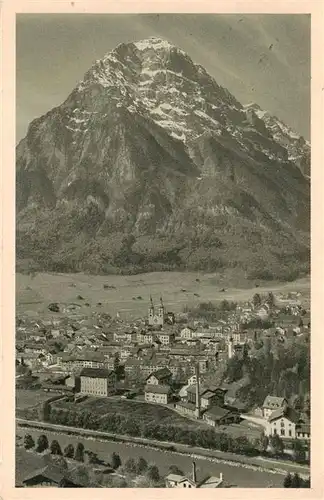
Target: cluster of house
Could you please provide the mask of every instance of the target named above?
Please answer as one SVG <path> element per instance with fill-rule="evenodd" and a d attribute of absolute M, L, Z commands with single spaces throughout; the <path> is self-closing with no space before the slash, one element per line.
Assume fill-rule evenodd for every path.
<path fill-rule="evenodd" d="M 74 315 L 49 321 L 40 321 L 20 320 L 16 330 L 16 362 L 28 367 L 33 371 L 39 371 L 45 368 L 55 371 L 60 369 L 65 372 L 75 372 L 84 368 L 97 368 L 114 369 L 116 365 L 116 357 L 123 366 L 127 377 L 138 379 L 139 374 L 146 378 L 151 372 L 168 366 L 174 377 L 179 376 L 184 372 L 188 375 L 195 372 L 193 367 L 198 361 L 202 373 L 208 369 L 208 365 L 217 362 L 218 357 L 225 349 L 230 328 L 222 322 L 215 326 L 207 328 L 201 326 L 180 328 L 174 324 L 174 313 L 166 312 L 161 298 L 157 311 L 151 299 L 147 318 L 127 325 L 118 319 L 108 321 L 97 315 L 85 318 Z M 240 335 L 236 326 L 235 335 Z"/>
<path fill-rule="evenodd" d="M 83 477 L 78 474 L 78 469 L 75 465 L 67 469 L 59 464 L 53 463 L 47 463 L 45 454 L 44 458 L 39 456 L 40 467 L 27 474 L 20 474 L 16 482 L 16 486 L 33 488 L 38 487 L 59 487 L 80 488 L 87 487 L 97 488 L 104 487 L 100 484 L 95 482 L 88 483 L 86 477 Z M 219 476 L 213 476 L 204 474 L 196 468 L 196 463 L 192 462 L 192 473 L 185 475 L 173 473 L 168 474 L 164 479 L 166 488 L 218 488 L 223 486 L 223 475 L 221 472 Z M 114 470 L 105 467 L 104 472 L 115 475 Z"/>
<path fill-rule="evenodd" d="M 219 387 L 212 387 L 201 384 L 200 375 L 206 374 L 210 368 L 225 359 L 243 355 L 245 345 L 253 339 L 254 331 L 241 331 L 237 316 L 246 315 L 249 304 L 238 306 L 237 313 L 230 312 L 228 322 L 222 320 L 215 324 L 207 327 L 197 322 L 191 326 L 177 327 L 173 313 L 166 312 L 161 298 L 158 307 L 155 308 L 151 297 L 146 319 L 141 319 L 127 325 L 118 319 L 96 315 L 86 318 L 75 315 L 41 322 L 19 321 L 17 327 L 16 362 L 28 367 L 33 371 L 40 372 L 45 369 L 54 376 L 58 374 L 64 375 L 65 389 L 95 396 L 106 396 L 116 391 L 117 378 L 116 373 L 118 366 L 123 368 L 125 378 L 145 385 L 144 396 L 146 401 L 162 404 L 174 403 L 176 411 L 193 418 L 203 418 L 209 425 L 236 422 L 245 408 L 243 403 L 230 396 L 233 388 Z M 61 384 L 47 384 L 48 391 L 62 389 Z M 276 413 L 269 423 L 269 433 L 274 432 Z M 182 386 L 180 392 L 176 393 L 170 389 L 176 382 Z M 297 436 L 299 432 L 291 425 L 287 432 Z M 273 328 L 273 335 L 280 334 L 280 327 Z M 278 415 L 278 418 L 288 418 L 287 412 L 284 417 Z M 280 433 L 284 432 L 281 426 Z"/>
<path fill-rule="evenodd" d="M 36 371 L 45 368 L 59 367 L 64 371 L 75 371 L 84 368 L 101 368 L 114 369 L 117 357 L 124 366 L 126 376 L 138 379 L 138 375 L 148 376 L 152 371 L 168 367 L 175 376 L 179 376 L 184 371 L 186 375 L 193 374 L 195 365 L 199 362 L 201 374 L 221 358 L 230 358 L 235 355 L 242 355 L 244 343 L 251 341 L 252 331 L 242 331 L 241 322 L 254 313 L 250 303 L 237 306 L 237 310 L 228 314 L 227 321 L 223 320 L 207 327 L 197 321 L 191 326 L 179 327 L 172 312 L 166 311 L 161 297 L 158 307 L 154 306 L 151 298 L 147 317 L 127 324 L 117 318 L 113 319 L 109 316 L 98 313 L 88 317 L 83 317 L 74 312 L 67 312 L 66 316 L 43 321 L 19 320 L 16 329 L 16 356 L 17 364 L 23 364 Z M 272 333 L 284 337 L 289 335 L 289 329 L 278 326 Z M 303 327 L 294 327 L 292 335 L 302 335 L 308 324 Z"/>
<path fill-rule="evenodd" d="M 244 409 L 244 405 L 235 405 L 225 401 L 225 395 L 228 390 L 214 386 L 205 386 L 200 384 L 199 363 L 195 367 L 195 374 L 188 379 L 188 383 L 175 393 L 171 388 L 172 373 L 166 368 L 164 368 L 152 373 L 147 379 L 144 391 L 146 401 L 152 403 L 167 404 L 172 403 L 175 409 L 180 413 L 194 419 L 202 419 L 209 425 L 214 426 L 224 424 L 228 424 L 240 421 L 240 412 Z"/>

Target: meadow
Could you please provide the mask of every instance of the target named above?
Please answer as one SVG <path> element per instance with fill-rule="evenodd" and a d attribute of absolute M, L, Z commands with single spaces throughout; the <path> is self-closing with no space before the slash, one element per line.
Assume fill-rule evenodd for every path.
<path fill-rule="evenodd" d="M 166 407 L 133 401 L 118 401 L 108 398 L 102 398 L 88 397 L 87 399 L 77 404 L 63 401 L 57 401 L 53 406 L 56 408 L 61 408 L 82 411 L 91 411 L 92 414 L 99 416 L 110 415 L 114 414 L 127 415 L 146 425 L 156 422 L 163 422 L 163 425 L 171 425 L 194 430 L 198 427 L 204 426 L 204 424 L 191 420 L 178 414 Z"/>
<path fill-rule="evenodd" d="M 49 399 L 52 395 L 42 390 L 32 390 L 16 389 L 15 395 L 16 399 L 16 409 L 21 409 L 32 408 Z"/>
<path fill-rule="evenodd" d="M 166 308 L 176 313 L 181 312 L 185 305 L 192 306 L 209 301 L 216 303 L 225 299 L 231 301 L 245 301 L 251 299 L 255 293 L 287 293 L 291 291 L 300 291 L 308 301 L 310 290 L 310 278 L 304 278 L 291 282 L 284 283 L 276 282 L 253 282 L 246 280 L 243 276 L 199 273 L 191 272 L 153 272 L 153 273 L 125 276 L 116 275 L 102 276 L 87 275 L 82 273 L 74 274 L 60 274 L 40 273 L 33 275 L 16 273 L 16 313 L 51 318 L 62 314 L 50 312 L 47 308 L 51 302 L 56 302 L 63 306 L 73 303 L 79 305 L 77 313 L 86 315 L 94 311 L 103 312 L 114 315 L 119 312 L 121 318 L 125 319 L 143 316 L 147 311 L 150 294 L 156 304 L 163 296 Z"/>

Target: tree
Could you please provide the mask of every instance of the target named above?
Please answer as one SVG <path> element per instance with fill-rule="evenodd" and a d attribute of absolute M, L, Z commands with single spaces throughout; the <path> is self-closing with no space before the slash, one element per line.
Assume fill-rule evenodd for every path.
<path fill-rule="evenodd" d="M 86 451 L 85 454 L 86 462 L 89 464 L 98 464 L 99 461 L 98 456 L 97 454 L 89 450 L 90 451 Z"/>
<path fill-rule="evenodd" d="M 304 488 L 309 488 L 311 487 L 310 482 L 310 477 L 301 481 L 303 482 L 302 486 Z"/>
<path fill-rule="evenodd" d="M 243 348 L 243 358 L 245 361 L 248 360 L 249 356 L 249 347 L 247 343 L 244 343 Z"/>
<path fill-rule="evenodd" d="M 181 475 L 183 476 L 184 474 L 182 470 L 177 467 L 179 466 L 175 465 L 171 465 L 169 468 L 169 473 L 175 474 L 177 475 Z"/>
<path fill-rule="evenodd" d="M 147 462 L 143 457 L 139 457 L 139 458 L 136 465 L 136 470 L 137 474 L 141 475 L 142 474 L 146 471 L 148 466 Z"/>
<path fill-rule="evenodd" d="M 294 460 L 298 462 L 302 462 L 305 460 L 305 456 L 306 456 L 304 447 L 302 443 L 297 439 L 295 439 L 293 445 L 293 454 Z"/>
<path fill-rule="evenodd" d="M 29 449 L 33 448 L 35 445 L 35 444 L 34 440 L 30 434 L 26 434 L 24 438 L 24 446 L 26 450 Z"/>
<path fill-rule="evenodd" d="M 148 479 L 154 482 L 158 482 L 160 479 L 160 475 L 158 467 L 155 465 L 150 465 L 147 470 L 147 475 Z"/>
<path fill-rule="evenodd" d="M 74 446 L 72 444 L 68 444 L 64 449 L 64 456 L 68 458 L 73 458 L 74 456 Z"/>
<path fill-rule="evenodd" d="M 310 418 L 311 412 L 311 408 L 310 395 L 308 392 L 305 396 L 304 403 L 304 410 L 308 418 Z"/>
<path fill-rule="evenodd" d="M 284 445 L 282 439 L 276 434 L 270 437 L 270 444 L 272 448 L 275 455 L 280 455 L 282 454 L 284 449 Z"/>
<path fill-rule="evenodd" d="M 61 447 L 58 441 L 57 440 L 53 440 L 50 447 L 50 453 L 54 455 L 62 455 L 62 452 Z"/>
<path fill-rule="evenodd" d="M 122 464 L 120 456 L 117 453 L 113 452 L 111 459 L 111 465 L 114 470 L 118 469 L 121 465 Z"/>
<path fill-rule="evenodd" d="M 292 488 L 300 488 L 302 483 L 302 481 L 298 473 L 295 473 L 292 478 L 291 485 Z"/>
<path fill-rule="evenodd" d="M 260 307 L 262 302 L 261 297 L 259 293 L 255 293 L 257 294 L 254 294 L 253 299 L 253 303 L 254 307 Z"/>
<path fill-rule="evenodd" d="M 134 459 L 133 458 L 129 458 L 125 463 L 125 470 L 130 473 L 136 473 L 136 464 Z"/>
<path fill-rule="evenodd" d="M 289 473 L 285 476 L 284 481 L 283 485 L 284 487 L 285 488 L 291 488 L 292 486 L 292 477 L 290 473 Z"/>
<path fill-rule="evenodd" d="M 263 433 L 260 439 L 261 447 L 261 451 L 266 452 L 268 448 L 269 442 L 269 438 Z"/>
<path fill-rule="evenodd" d="M 84 462 L 84 445 L 82 443 L 78 443 L 76 448 L 75 450 L 75 454 L 74 456 L 75 460 L 82 462 Z"/>
<path fill-rule="evenodd" d="M 268 295 L 267 302 L 270 308 L 273 308 L 275 304 L 275 298 L 273 292 L 269 292 Z"/>
<path fill-rule="evenodd" d="M 46 436 L 47 435 L 40 435 L 37 441 L 37 445 L 36 450 L 39 454 L 47 449 L 48 449 L 49 445 L 48 440 Z"/>
<path fill-rule="evenodd" d="M 89 486 L 90 480 L 89 474 L 88 471 L 85 466 L 81 465 L 82 466 L 78 466 L 73 472 L 73 479 L 78 481 L 77 482 L 81 485 L 85 487 L 88 486 Z"/>

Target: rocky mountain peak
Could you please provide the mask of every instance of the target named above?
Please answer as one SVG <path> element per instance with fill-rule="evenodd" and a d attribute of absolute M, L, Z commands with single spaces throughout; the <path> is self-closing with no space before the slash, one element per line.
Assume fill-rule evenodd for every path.
<path fill-rule="evenodd" d="M 17 147 L 17 247 L 20 258 L 33 256 L 41 267 L 53 269 L 106 269 L 113 267 L 154 268 L 158 266 L 212 269 L 227 266 L 243 265 L 248 268 L 282 262 L 292 252 L 296 260 L 307 257 L 309 223 L 308 214 L 308 182 L 302 171 L 308 160 L 309 146 L 279 120 L 255 105 L 242 106 L 228 90 L 220 86 L 211 75 L 180 49 L 160 38 L 149 39 L 121 44 L 93 64 L 76 87 L 62 104 L 31 123 L 27 135 Z M 251 250 L 260 249 L 259 263 L 249 262 Z"/>

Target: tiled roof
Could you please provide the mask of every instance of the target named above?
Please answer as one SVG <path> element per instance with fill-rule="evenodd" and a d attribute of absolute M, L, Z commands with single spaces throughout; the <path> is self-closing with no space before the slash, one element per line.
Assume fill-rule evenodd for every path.
<path fill-rule="evenodd" d="M 274 410 L 283 406 L 285 399 L 286 398 L 273 396 L 268 395 L 265 399 L 263 404 L 263 408 L 273 409 Z"/>
<path fill-rule="evenodd" d="M 298 421 L 298 415 L 296 411 L 291 408 L 288 408 L 285 412 L 284 408 L 280 408 L 272 413 L 269 418 L 270 423 L 271 422 L 280 418 L 286 418 L 295 423 L 299 422 Z"/>
<path fill-rule="evenodd" d="M 205 392 L 202 396 L 202 398 L 207 399 L 209 399 L 213 397 L 214 395 L 215 397 L 215 393 L 211 392 L 212 391 L 209 391 Z"/>
<path fill-rule="evenodd" d="M 171 391 L 170 387 L 166 385 L 165 386 L 155 385 L 146 385 L 145 389 L 145 393 L 152 393 L 165 394 L 169 394 Z"/>
<path fill-rule="evenodd" d="M 158 380 L 162 380 L 171 376 L 171 373 L 169 369 L 167 368 L 161 368 L 156 371 L 151 373 L 148 378 L 152 376 L 153 374 Z"/>
<path fill-rule="evenodd" d="M 180 401 L 176 403 L 176 407 L 178 406 L 189 409 L 193 411 L 197 408 L 196 407 L 195 404 L 188 402 L 182 401 Z"/>
<path fill-rule="evenodd" d="M 185 478 L 185 476 L 170 473 L 170 474 L 165 477 L 166 480 L 177 482 L 183 481 Z"/>
<path fill-rule="evenodd" d="M 101 368 L 83 368 L 80 374 L 80 377 L 102 378 L 107 378 L 111 376 L 113 372 L 113 371 Z"/>
<path fill-rule="evenodd" d="M 59 467 L 51 465 L 46 465 L 45 467 L 36 470 L 25 477 L 24 476 L 23 482 L 26 482 L 35 478 L 39 476 L 48 478 L 49 479 L 54 482 L 58 483 L 62 480 L 64 476 L 64 472 Z"/>
<path fill-rule="evenodd" d="M 211 476 L 206 480 L 200 485 L 199 484 L 199 488 L 217 488 L 222 482 L 222 478 L 213 476 Z"/>
<path fill-rule="evenodd" d="M 211 419 L 213 419 L 217 420 L 222 418 L 228 414 L 231 413 L 230 410 L 225 409 L 218 406 L 213 406 L 207 410 L 205 414 L 206 415 Z"/>

